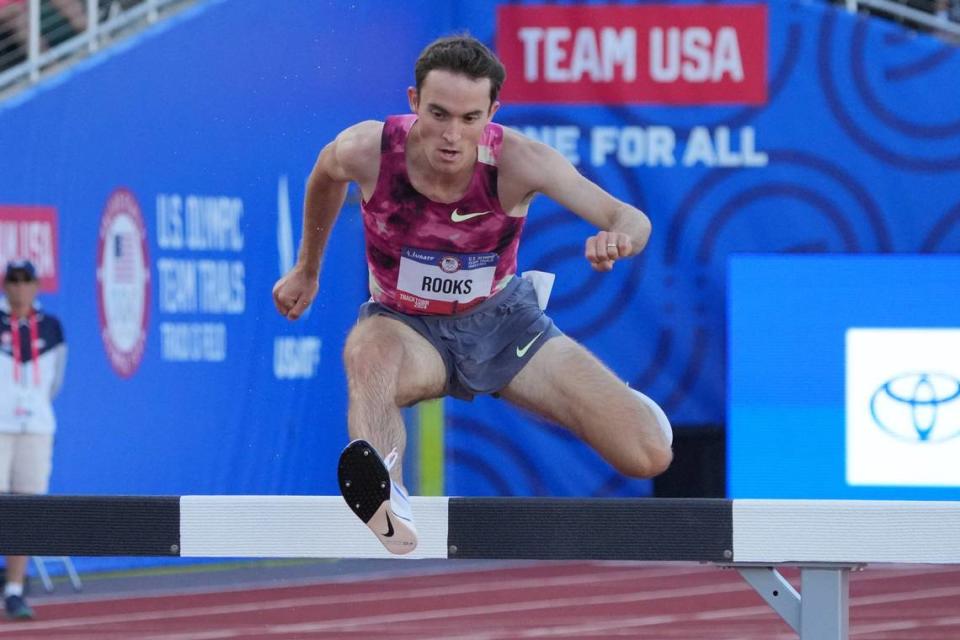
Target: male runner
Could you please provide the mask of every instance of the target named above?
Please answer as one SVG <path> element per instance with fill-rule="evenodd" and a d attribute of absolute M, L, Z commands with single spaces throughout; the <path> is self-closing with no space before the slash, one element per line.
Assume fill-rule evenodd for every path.
<path fill-rule="evenodd" d="M 400 469 L 406 436 L 400 409 L 422 400 L 450 395 L 469 400 L 477 394 L 494 394 L 573 431 L 619 471 L 630 476 L 650 477 L 665 471 L 671 460 L 672 433 L 667 418 L 653 401 L 630 388 L 583 347 L 559 331 L 542 309 L 533 283 L 517 276 L 517 247 L 529 205 L 535 194 L 543 193 L 601 230 L 585 240 L 585 258 L 596 271 L 610 271 L 617 260 L 634 256 L 645 247 L 652 227 L 646 215 L 584 178 L 563 156 L 548 146 L 491 122 L 505 73 L 500 61 L 482 43 L 466 35 L 438 39 L 426 48 L 415 64 L 415 85 L 407 90 L 412 114 L 359 123 L 342 131 L 320 154 L 307 182 L 302 241 L 296 265 L 276 283 L 272 294 L 279 312 L 291 320 L 299 318 L 316 296 L 324 247 L 352 180 L 361 188 L 371 300 L 363 305 L 343 351 L 349 390 L 348 428 L 353 441 L 343 452 L 338 470 L 341 490 L 349 505 L 392 553 L 413 551 L 418 539 Z"/>

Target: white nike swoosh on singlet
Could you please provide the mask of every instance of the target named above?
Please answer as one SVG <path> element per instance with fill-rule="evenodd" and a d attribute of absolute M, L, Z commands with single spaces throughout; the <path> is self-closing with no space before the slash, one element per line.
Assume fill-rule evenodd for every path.
<path fill-rule="evenodd" d="M 461 214 L 457 208 L 451 214 L 451 220 L 454 222 L 460 222 L 464 221 L 491 213 L 490 209 L 489 211 L 477 212 Z"/>

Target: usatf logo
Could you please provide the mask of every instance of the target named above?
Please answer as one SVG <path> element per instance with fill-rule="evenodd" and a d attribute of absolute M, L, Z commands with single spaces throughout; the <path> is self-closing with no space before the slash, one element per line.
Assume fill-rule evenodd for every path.
<path fill-rule="evenodd" d="M 870 401 L 870 412 L 878 427 L 893 437 L 912 442 L 924 442 L 933 443 L 948 440 L 960 435 L 960 380 L 951 375 L 940 373 L 908 373 L 887 381 L 876 390 Z"/>
<path fill-rule="evenodd" d="M 322 349 L 322 339 L 318 336 L 274 336 L 273 376 L 279 380 L 306 379 L 315 378 L 321 361 Z M 284 276 L 295 264 L 295 248 L 288 182 L 288 176 L 282 175 L 278 180 L 277 203 L 277 242 L 279 262 L 279 276 Z M 307 308 L 301 319 L 301 324 L 307 318 L 312 310 L 312 306 Z M 288 323 L 283 323 L 286 329 Z"/>
<path fill-rule="evenodd" d="M 149 308 L 150 275 L 147 248 L 147 235 L 140 207 L 133 193 L 124 188 L 117 188 L 108 199 L 100 222 L 97 268 L 98 305 L 102 339 L 111 365 L 118 375 L 127 379 L 136 372 L 142 360 L 146 342 Z"/>
<path fill-rule="evenodd" d="M 848 330 L 846 336 L 846 478 L 849 485 L 884 486 L 925 486 L 960 487 L 960 389 L 960 329 L 882 328 L 857 328 Z"/>

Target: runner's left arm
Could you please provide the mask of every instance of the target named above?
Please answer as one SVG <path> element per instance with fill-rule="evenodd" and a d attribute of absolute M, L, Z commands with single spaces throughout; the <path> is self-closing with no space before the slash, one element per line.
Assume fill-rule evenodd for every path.
<path fill-rule="evenodd" d="M 512 131 L 508 169 L 527 185 L 531 193 L 540 192 L 602 230 L 587 238 L 585 244 L 585 257 L 596 271 L 610 271 L 616 260 L 637 255 L 646 245 L 651 232 L 651 223 L 647 216 L 637 208 L 614 197 L 578 172 L 571 162 L 553 148 Z"/>

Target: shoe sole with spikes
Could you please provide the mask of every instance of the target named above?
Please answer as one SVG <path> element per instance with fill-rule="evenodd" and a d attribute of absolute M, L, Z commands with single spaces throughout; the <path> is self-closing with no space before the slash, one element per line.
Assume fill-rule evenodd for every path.
<path fill-rule="evenodd" d="M 396 554 L 405 554 L 414 550 L 417 543 L 417 533 L 412 521 L 396 514 L 391 506 L 391 496 L 393 485 L 388 470 L 372 445 L 362 440 L 354 440 L 341 453 L 338 465 L 338 480 L 341 493 L 350 509 L 368 526 L 389 552 Z"/>

